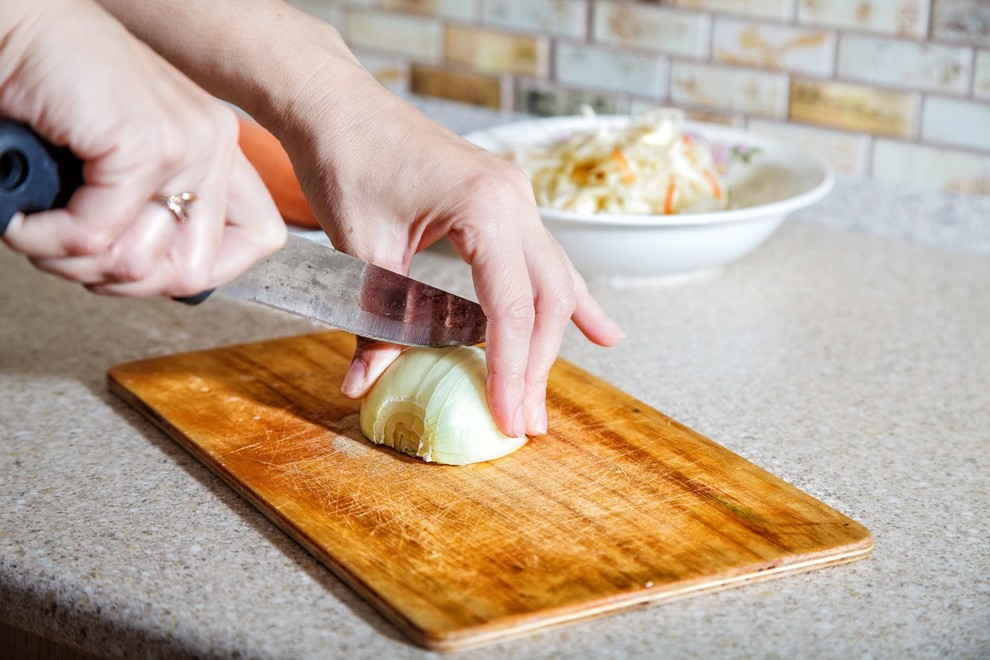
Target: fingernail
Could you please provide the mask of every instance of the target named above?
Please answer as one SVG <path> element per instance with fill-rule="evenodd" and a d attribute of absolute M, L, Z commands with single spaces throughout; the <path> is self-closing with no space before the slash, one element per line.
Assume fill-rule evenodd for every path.
<path fill-rule="evenodd" d="M 366 368 L 364 362 L 360 360 L 353 360 L 345 376 L 341 387 L 341 391 L 345 396 L 353 398 L 358 396 L 363 391 L 366 377 Z"/>
<path fill-rule="evenodd" d="M 517 410 L 514 418 L 513 427 L 515 436 L 520 437 L 526 435 L 526 424 L 523 406 L 520 406 Z"/>
<path fill-rule="evenodd" d="M 540 435 L 546 434 L 548 430 L 548 415 L 546 406 L 545 401 L 541 406 L 540 415 L 537 424 L 537 430 Z"/>

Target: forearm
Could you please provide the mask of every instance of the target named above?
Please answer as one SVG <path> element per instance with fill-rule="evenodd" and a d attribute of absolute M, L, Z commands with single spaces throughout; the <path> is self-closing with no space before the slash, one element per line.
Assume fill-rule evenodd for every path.
<path fill-rule="evenodd" d="M 211 93 L 240 107 L 267 126 L 275 127 L 300 112 L 296 105 L 304 95 L 310 104 L 318 96 L 329 112 L 346 95 L 333 93 L 335 89 L 346 90 L 353 80 L 368 76 L 331 26 L 279 0 L 213 0 L 206 2 L 183 0 L 98 0 L 134 33 Z"/>

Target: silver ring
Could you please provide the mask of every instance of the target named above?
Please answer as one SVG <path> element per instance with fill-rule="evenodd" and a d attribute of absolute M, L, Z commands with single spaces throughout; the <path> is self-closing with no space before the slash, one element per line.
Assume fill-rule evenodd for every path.
<path fill-rule="evenodd" d="M 177 195 L 171 195 L 163 193 L 157 193 L 152 196 L 151 200 L 164 204 L 180 223 L 186 223 L 188 220 L 188 205 L 195 201 L 197 198 L 196 194 L 189 192 L 185 192 Z"/>

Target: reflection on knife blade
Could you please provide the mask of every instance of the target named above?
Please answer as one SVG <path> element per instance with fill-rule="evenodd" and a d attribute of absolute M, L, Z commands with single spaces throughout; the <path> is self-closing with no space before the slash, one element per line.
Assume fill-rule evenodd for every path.
<path fill-rule="evenodd" d="M 286 245 L 281 251 L 257 264 L 231 283 L 220 287 L 217 291 L 236 298 L 252 301 L 318 321 L 363 337 L 406 345 L 434 346 L 469 345 L 485 341 L 486 317 L 477 303 L 360 260 L 333 249 L 290 234 Z"/>

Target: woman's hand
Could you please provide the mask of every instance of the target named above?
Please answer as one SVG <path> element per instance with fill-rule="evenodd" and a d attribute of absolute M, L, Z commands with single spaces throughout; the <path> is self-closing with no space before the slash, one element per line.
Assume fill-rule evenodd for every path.
<path fill-rule="evenodd" d="M 209 90 L 243 108 L 278 137 L 290 155 L 312 207 L 336 248 L 405 275 L 415 253 L 446 235 L 471 267 L 478 298 L 488 318 L 488 402 L 497 425 L 508 435 L 539 434 L 546 431 L 545 386 L 565 328 L 571 318 L 592 342 L 614 345 L 622 335 L 593 298 L 561 249 L 541 223 L 528 179 L 516 167 L 472 145 L 433 122 L 374 80 L 359 64 L 332 27 L 276 0 L 215 0 L 204 4 L 177 0 L 100 0 L 133 31 Z M 342 389 L 351 397 L 361 396 L 397 353 L 398 347 L 361 343 Z"/>
<path fill-rule="evenodd" d="M 565 329 L 572 319 L 589 339 L 604 346 L 616 343 L 622 334 L 593 298 L 559 245 L 541 223 L 529 180 L 519 168 L 471 144 L 433 122 L 362 71 L 339 69 L 333 72 L 337 93 L 347 101 L 339 105 L 310 92 L 310 102 L 281 133 L 307 195 L 335 248 L 400 273 L 407 273 L 415 253 L 446 236 L 471 268 L 478 299 L 488 318 L 488 401 L 496 422 L 507 435 L 540 434 L 547 432 L 546 383 Z M 395 346 L 361 342 L 343 387 L 346 396 L 361 397 L 399 351 Z"/>
<path fill-rule="evenodd" d="M 27 255 L 38 268 L 77 282 L 98 293 L 133 296 L 196 294 L 234 277 L 257 260 L 277 250 L 285 240 L 285 227 L 266 189 L 237 147 L 237 117 L 131 34 L 94 2 L 65 0 L 14 0 L 5 4 L 0 29 L 0 115 L 26 123 L 53 144 L 69 147 L 84 163 L 82 184 L 63 209 L 15 217 L 3 238 L 10 247 Z M 156 193 L 179 194 L 187 191 L 197 197 L 188 207 L 188 221 L 181 224 L 163 203 L 151 200 Z"/>

